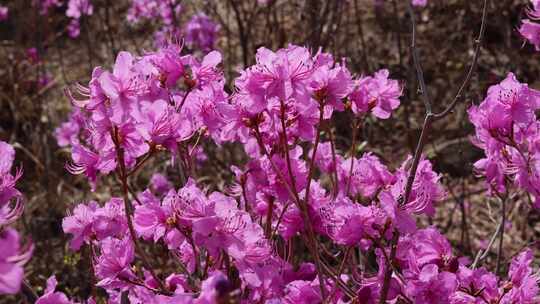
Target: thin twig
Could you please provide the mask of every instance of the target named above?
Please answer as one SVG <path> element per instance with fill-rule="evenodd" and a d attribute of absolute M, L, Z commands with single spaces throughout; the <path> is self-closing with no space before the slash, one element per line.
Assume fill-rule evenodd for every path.
<path fill-rule="evenodd" d="M 432 103 L 427 88 L 416 45 L 416 20 L 414 11 L 411 3 L 408 3 L 408 9 L 411 21 L 411 30 L 412 34 L 411 43 L 411 51 L 423 101 L 426 109 L 426 113 L 422 130 L 415 152 L 407 181 L 404 195 L 401 202 L 399 202 L 400 207 L 407 205 L 412 188 L 415 179 L 416 173 L 426 141 L 431 129 L 432 123 L 435 119 L 444 117 L 453 107 L 457 101 L 454 100 L 450 106 L 444 111 L 436 116 L 432 111 Z M 381 291 L 381 295 L 379 303 L 384 304 L 386 301 L 389 289 L 392 272 L 390 265 L 387 265 L 386 272 L 383 281 L 383 285 Z M 391 252 L 388 263 L 391 264 L 395 257 L 395 250 L 399 237 L 399 233 L 395 230 L 391 243 Z M 484 0 L 484 11 L 482 19 L 482 23 L 479 41 L 483 36 L 487 12 L 487 0 Z M 462 91 L 466 87 L 466 83 L 457 91 L 460 95 Z M 474 61 L 478 60 L 478 55 L 476 55 Z M 475 61 L 471 67 L 477 66 Z"/>
<path fill-rule="evenodd" d="M 506 197 L 503 198 L 501 198 L 501 220 L 500 229 L 499 240 L 497 256 L 496 263 L 496 271 L 495 273 L 498 277 L 500 274 L 501 266 L 501 262 L 503 251 L 503 242 L 505 230 L 506 212 Z"/>
<path fill-rule="evenodd" d="M 414 11 L 410 2 L 408 5 L 408 11 L 410 16 L 411 22 L 411 29 L 412 35 L 410 48 L 420 88 L 420 93 L 422 97 L 426 111 L 427 115 L 430 115 L 432 112 L 432 104 L 427 88 L 424 77 L 423 71 L 420 60 L 418 52 L 416 45 L 416 19 Z"/>
<path fill-rule="evenodd" d="M 350 191 L 350 188 L 354 166 L 356 147 L 356 140 L 358 128 L 359 123 L 356 118 L 353 118 L 352 127 L 353 128 L 352 133 L 352 138 L 350 150 L 349 155 L 351 162 L 349 168 L 348 177 L 346 187 L 346 195 L 349 195 Z M 337 168 L 333 169 L 337 171 Z"/>
<path fill-rule="evenodd" d="M 500 221 L 488 244 L 488 245 L 484 251 L 480 250 L 477 254 L 473 263 L 471 266 L 472 270 L 476 268 L 479 262 L 486 258 L 497 237 L 500 233 L 501 228 L 502 230 L 503 223 L 504 222 Z"/>
<path fill-rule="evenodd" d="M 124 155 L 124 151 L 119 142 L 118 137 L 118 130 L 116 126 L 111 133 L 111 136 L 115 147 L 117 155 L 117 160 L 119 164 L 119 176 L 123 191 L 124 204 L 125 210 L 125 215 L 127 220 L 128 228 L 131 239 L 135 246 L 136 250 L 140 257 L 144 265 L 157 282 L 161 290 L 166 291 L 165 285 L 156 274 L 153 268 L 149 262 L 143 249 L 141 248 L 136 235 L 131 216 L 133 211 L 133 206 L 129 200 L 129 191 L 127 171 L 125 166 Z"/>
<path fill-rule="evenodd" d="M 449 113 L 453 110 L 459 100 L 461 99 L 463 92 L 467 87 L 477 66 L 480 52 L 481 44 L 485 33 L 487 14 L 487 8 L 488 0 L 484 0 L 482 18 L 480 32 L 478 37 L 475 41 L 476 45 L 472 63 L 470 67 L 466 77 L 459 89 L 454 99 L 448 107 L 440 113 L 434 115 L 437 119 L 445 117 Z"/>
<path fill-rule="evenodd" d="M 27 299 L 30 303 L 34 303 L 37 301 L 38 297 L 34 290 L 26 280 L 22 280 L 21 285 L 21 292 Z"/>

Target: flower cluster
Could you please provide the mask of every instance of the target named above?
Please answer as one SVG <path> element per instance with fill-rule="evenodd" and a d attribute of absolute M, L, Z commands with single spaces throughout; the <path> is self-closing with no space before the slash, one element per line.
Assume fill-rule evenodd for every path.
<path fill-rule="evenodd" d="M 540 92 L 530 88 L 525 84 L 519 82 L 511 72 L 504 81 L 497 85 L 490 87 L 486 98 L 480 105 L 469 108 L 469 116 L 476 129 L 476 134 L 473 142 L 484 151 L 486 157 L 475 163 L 475 168 L 486 177 L 489 186 L 493 193 L 502 196 L 510 186 L 516 186 L 532 195 L 537 208 L 540 195 L 540 151 L 537 144 L 540 137 L 540 123 L 536 117 L 535 111 L 540 108 Z"/>
<path fill-rule="evenodd" d="M 214 49 L 220 27 L 206 15 L 203 13 L 194 14 L 183 26 L 181 23 L 182 7 L 179 0 L 130 0 L 130 6 L 127 12 L 126 18 L 130 24 L 138 24 L 148 21 L 158 23 L 161 25 L 159 30 L 154 33 L 156 46 L 162 46 L 167 45 L 169 41 L 184 38 L 186 43 L 191 49 L 195 49 L 207 52 Z M 94 7 L 91 0 L 35 0 L 34 4 L 39 10 L 42 15 L 46 15 L 53 9 L 57 7 L 65 7 L 65 15 L 69 18 L 69 22 L 67 26 L 67 34 L 72 38 L 76 38 L 80 36 L 81 17 L 94 15 Z M 8 7 L 0 7 L 0 21 L 7 19 Z"/>
<path fill-rule="evenodd" d="M 188 47 L 206 52 L 213 50 L 217 37 L 219 26 L 206 15 L 203 13 L 194 14 L 190 19 L 183 27 L 181 24 L 182 7 L 179 0 L 132 0 L 130 8 L 127 15 L 127 19 L 130 23 L 135 24 L 147 21 L 157 22 L 162 24 L 159 30 L 154 33 L 155 39 L 155 45 L 160 46 L 167 45 L 169 41 L 183 37 Z"/>
<path fill-rule="evenodd" d="M 48 14 L 50 10 L 56 7 L 67 6 L 65 14 L 70 20 L 70 21 L 67 27 L 67 31 L 68 35 L 72 38 L 77 38 L 80 34 L 80 19 L 84 16 L 91 16 L 93 13 L 93 6 L 90 0 L 35 0 L 34 5 L 38 7 L 41 14 L 44 15 Z"/>
<path fill-rule="evenodd" d="M 199 13 L 192 16 L 190 20 L 186 24 L 183 33 L 186 43 L 190 48 L 195 49 L 199 49 L 205 52 L 211 51 L 214 47 L 217 37 L 219 30 L 219 26 L 206 15 L 203 13 Z"/>
<path fill-rule="evenodd" d="M 21 215 L 23 210 L 22 195 L 15 187 L 16 182 L 22 175 L 22 170 L 18 169 L 14 175 L 11 172 L 15 154 L 14 148 L 5 142 L 0 141 L 0 294 L 14 294 L 19 291 L 24 274 L 23 266 L 29 259 L 32 253 L 32 246 L 24 247 L 21 246 L 21 238 L 19 234 L 15 229 L 8 226 L 18 219 Z"/>
<path fill-rule="evenodd" d="M 80 21 L 81 17 L 85 16 L 89 16 L 93 14 L 93 7 L 90 0 L 69 0 L 67 5 L 66 16 L 70 18 L 71 20 L 67 28 L 68 34 L 71 38 L 77 38 L 80 34 Z"/>
<path fill-rule="evenodd" d="M 179 19 L 182 12 L 182 7 L 180 4 L 181 1 L 173 0 L 132 0 L 131 5 L 126 16 L 128 21 L 132 24 L 137 24 L 146 21 L 156 22 L 161 24 L 160 29 L 154 34 L 155 38 L 155 44 L 159 46 L 164 45 L 169 41 L 180 36 Z"/>
<path fill-rule="evenodd" d="M 121 52 L 118 56 L 112 72 L 99 68 L 95 69 L 88 87 L 78 87 L 78 92 L 84 99 L 71 98 L 77 108 L 68 122 L 63 124 L 56 132 L 59 144 L 64 146 L 69 144 L 72 148 L 73 164 L 67 166 L 72 173 L 84 173 L 94 186 L 97 179 L 97 172 L 107 174 L 122 166 L 125 170 L 137 167 L 136 159 L 144 155 L 151 155 L 163 150 L 169 150 L 174 154 L 183 153 L 190 158 L 192 153 L 185 153 L 178 150 L 178 143 L 188 141 L 201 128 L 213 129 L 219 124 L 220 116 L 211 108 L 221 102 L 225 102 L 226 95 L 223 89 L 224 81 L 220 71 L 215 68 L 221 62 L 221 55 L 216 52 L 209 53 L 201 62 L 191 56 L 180 56 L 180 47 L 171 45 L 163 50 L 137 58 L 126 52 Z"/>

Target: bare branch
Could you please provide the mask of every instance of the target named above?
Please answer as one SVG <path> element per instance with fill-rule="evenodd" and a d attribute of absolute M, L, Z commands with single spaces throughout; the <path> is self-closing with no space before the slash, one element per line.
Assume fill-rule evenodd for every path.
<path fill-rule="evenodd" d="M 468 87 L 468 85 L 477 66 L 480 52 L 481 45 L 485 32 L 486 23 L 487 15 L 487 8 L 488 0 L 484 0 L 484 2 L 480 32 L 478 37 L 475 41 L 476 46 L 473 58 L 473 60 L 466 77 L 459 89 L 454 99 L 448 107 L 440 113 L 434 115 L 437 119 L 445 117 L 449 113 L 453 110 L 457 103 L 461 98 L 464 90 Z"/>
<path fill-rule="evenodd" d="M 414 11 L 411 4 L 409 2 L 408 7 L 408 11 L 410 16 L 411 22 L 411 31 L 412 35 L 410 48 L 414 63 L 420 88 L 420 93 L 426 109 L 426 112 L 428 115 L 432 113 L 432 103 L 426 86 L 422 67 L 420 61 L 418 51 L 416 45 L 416 19 Z"/>

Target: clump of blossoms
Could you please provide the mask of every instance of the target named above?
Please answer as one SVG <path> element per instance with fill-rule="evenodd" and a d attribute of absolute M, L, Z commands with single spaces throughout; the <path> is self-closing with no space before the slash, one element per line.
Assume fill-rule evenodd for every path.
<path fill-rule="evenodd" d="M 180 26 L 179 22 L 182 11 L 181 1 L 175 0 L 132 0 L 126 18 L 132 24 L 139 24 L 148 21 L 155 22 L 161 24 L 160 29 L 154 33 L 155 44 L 161 46 L 173 38 L 180 36 Z"/>
<path fill-rule="evenodd" d="M 17 180 L 22 176 L 22 169 L 17 169 L 14 174 L 12 168 L 15 156 L 14 148 L 6 142 L 0 141 L 0 295 L 5 294 L 15 294 L 19 292 L 24 275 L 23 265 L 30 259 L 32 252 L 32 246 L 22 246 L 20 233 L 9 225 L 13 223 L 21 216 L 23 209 L 22 194 L 15 188 Z"/>
<path fill-rule="evenodd" d="M 71 173 L 85 175 L 93 189 L 98 189 L 100 178 L 113 177 L 122 191 L 105 202 L 91 201 L 78 203 L 63 221 L 64 232 L 71 235 L 70 248 L 77 251 L 87 245 L 93 253 L 92 269 L 99 287 L 106 291 L 109 303 L 120 303 L 126 298 L 133 303 L 377 303 L 526 303 L 538 303 L 538 276 L 531 266 L 532 252 L 525 250 L 512 260 L 507 278 L 499 277 L 465 258 L 455 256 L 448 240 L 434 227 L 418 227 L 416 217 L 433 217 L 436 206 L 447 196 L 439 178 L 428 158 L 418 158 L 416 174 L 411 181 L 408 173 L 414 159 L 406 158 L 398 169 L 389 168 L 379 157 L 368 151 L 358 156 L 354 145 L 347 154 L 338 151 L 332 133 L 332 122 L 337 112 L 348 112 L 357 122 L 366 119 L 388 119 L 399 106 L 403 87 L 384 69 L 367 76 L 353 76 L 343 60 L 335 60 L 330 54 L 293 45 L 274 51 L 264 48 L 257 51 L 255 64 L 242 71 L 234 81 L 235 89 L 231 95 L 225 91 L 220 52 L 210 52 L 200 60 L 191 55 L 181 55 L 181 47 L 174 44 L 141 56 L 120 52 L 112 69 L 95 68 L 88 86 L 67 93 L 75 107 L 70 118 L 56 130 L 59 145 L 71 148 L 71 160 L 66 167 Z M 536 184 L 530 167 L 534 158 L 526 148 L 534 149 L 527 141 L 535 131 L 536 92 L 510 78 L 488 92 L 489 104 L 470 110 L 473 123 L 480 129 L 478 144 L 489 148 L 488 159 L 480 162 L 479 169 L 508 164 L 503 169 L 489 169 L 488 180 L 501 192 L 500 175 L 510 173 L 521 187 L 530 191 Z M 218 144 L 233 143 L 242 146 L 248 158 L 246 162 L 229 168 L 235 183 L 211 192 L 196 179 L 198 151 L 201 140 Z M 162 172 L 145 167 L 154 174 L 145 189 L 135 189 L 129 181 L 150 161 L 159 159 L 158 154 L 171 159 L 170 169 L 180 170 L 184 177 L 174 181 Z M 167 250 L 171 267 L 156 268 L 147 250 L 150 246 Z M 51 278 L 42 303 L 50 296 L 69 302 L 62 293 L 55 292 L 55 279 Z M 368 268 L 356 259 L 356 251 L 373 257 L 378 267 Z M 408 200 L 402 199 L 409 190 Z"/>
<path fill-rule="evenodd" d="M 469 116 L 476 129 L 476 133 L 473 141 L 476 145 L 484 150 L 486 157 L 475 163 L 475 168 L 485 177 L 491 191 L 495 194 L 501 195 L 508 191 L 509 187 L 515 186 L 533 196 L 534 207 L 540 207 L 540 151 L 537 146 L 540 135 L 540 124 L 534 112 L 540 108 L 540 91 L 529 88 L 526 84 L 520 83 L 511 72 L 500 84 L 490 87 L 486 98 L 482 103 L 469 109 Z"/>
<path fill-rule="evenodd" d="M 69 0 L 67 4 L 66 16 L 70 18 L 70 22 L 67 28 L 68 34 L 71 38 L 77 38 L 80 34 L 80 19 L 84 16 L 91 16 L 93 13 L 93 7 L 90 0 Z"/>
<path fill-rule="evenodd" d="M 182 13 L 182 8 L 181 1 L 175 0 L 132 0 L 127 15 L 127 20 L 132 24 L 138 24 L 147 21 L 161 24 L 160 28 L 154 34 L 155 45 L 160 46 L 167 45 L 169 41 L 180 37 L 184 37 L 187 47 L 205 52 L 208 52 L 214 49 L 219 30 L 219 26 L 204 13 L 200 13 L 194 14 L 183 26 L 181 21 Z"/>
<path fill-rule="evenodd" d="M 185 38 L 186 45 L 192 48 L 198 49 L 204 52 L 208 52 L 214 49 L 215 42 L 216 42 L 219 30 L 219 25 L 210 19 L 205 13 L 199 13 L 192 16 L 191 18 L 186 24 L 183 31 Z"/>
<path fill-rule="evenodd" d="M 85 16 L 89 16 L 93 15 L 93 6 L 90 0 L 34 0 L 34 5 L 40 10 L 40 14 L 44 15 L 48 14 L 50 10 L 54 9 L 55 7 L 59 7 L 66 6 L 65 16 L 69 18 L 70 21 L 67 27 L 67 32 L 70 38 L 77 38 L 80 34 L 80 19 Z"/>
<path fill-rule="evenodd" d="M 200 50 L 204 52 L 208 52 L 214 49 L 220 26 L 203 13 L 194 14 L 190 19 L 183 24 L 181 19 L 182 15 L 182 8 L 181 1 L 177 0 L 130 0 L 130 5 L 126 15 L 127 21 L 133 25 L 148 22 L 156 23 L 160 24 L 159 30 L 154 33 L 155 44 L 160 47 L 167 44 L 171 40 L 181 37 L 185 38 L 186 45 L 192 49 Z M 33 3 L 39 10 L 42 15 L 46 15 L 52 10 L 58 7 L 65 8 L 65 15 L 70 19 L 66 29 L 69 37 L 76 38 L 80 36 L 81 19 L 85 17 L 91 17 L 94 13 L 94 7 L 91 0 L 35 0 Z M 7 19 L 8 7 L 0 7 L 0 21 Z"/>

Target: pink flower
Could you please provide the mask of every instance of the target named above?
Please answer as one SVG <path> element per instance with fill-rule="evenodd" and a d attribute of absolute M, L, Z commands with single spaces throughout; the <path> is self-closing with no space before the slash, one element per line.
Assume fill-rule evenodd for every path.
<path fill-rule="evenodd" d="M 437 266 L 433 264 L 429 264 L 424 267 L 418 276 L 418 279 L 410 281 L 407 285 L 407 293 L 414 303 L 422 304 L 443 303 L 448 303 L 450 295 L 456 290 L 457 284 L 455 274 L 444 272 L 440 272 Z"/>
<path fill-rule="evenodd" d="M 154 197 L 145 200 L 145 204 L 137 206 L 134 218 L 134 226 L 138 234 L 147 239 L 151 239 L 155 242 L 164 237 L 164 239 L 170 249 L 178 248 L 184 239 L 184 237 L 178 229 L 179 226 L 174 204 L 175 200 L 176 192 L 172 189 L 164 199 L 163 204 L 162 204 Z"/>
<path fill-rule="evenodd" d="M 348 246 L 359 246 L 363 249 L 367 249 L 371 243 L 370 238 L 381 238 L 376 229 L 381 228 L 384 224 L 373 207 L 367 207 L 351 202 L 347 197 L 339 197 L 336 202 L 323 207 L 323 225 L 332 239 L 337 243 Z"/>
<path fill-rule="evenodd" d="M 32 246 L 24 251 L 20 246 L 20 237 L 16 230 L 9 228 L 4 228 L 0 233 L 0 294 L 15 294 L 19 291 L 21 282 L 24 275 L 23 265 L 29 260 L 32 253 Z"/>
<path fill-rule="evenodd" d="M 528 14 L 533 19 L 537 20 L 540 16 L 540 1 L 538 0 L 531 0 L 532 8 L 533 9 L 529 9 Z"/>
<path fill-rule="evenodd" d="M 209 132 L 216 141 L 220 141 L 223 126 L 225 126 L 226 122 L 224 113 L 229 113 L 234 110 L 228 102 L 227 96 L 223 89 L 224 82 L 213 82 L 197 90 L 191 92 L 186 101 L 185 112 L 192 124 L 193 128 L 199 129 L 202 128 L 207 128 Z"/>
<path fill-rule="evenodd" d="M 71 38 L 75 39 L 75 38 L 79 37 L 80 33 L 80 23 L 79 19 L 71 19 L 67 27 L 68 36 Z"/>
<path fill-rule="evenodd" d="M 284 292 L 285 294 L 283 303 L 294 304 L 298 303 L 301 304 L 320 303 L 322 302 L 322 298 L 320 294 L 320 289 L 318 285 L 314 282 L 298 280 L 289 283 L 285 288 Z"/>
<path fill-rule="evenodd" d="M 186 25 L 184 29 L 185 37 L 186 44 L 192 48 L 198 48 L 203 51 L 209 51 L 213 49 L 217 36 L 219 29 L 219 25 L 214 22 L 207 16 L 203 13 L 199 13 L 194 15 L 193 15 Z"/>
<path fill-rule="evenodd" d="M 57 142 L 60 147 L 73 146 L 79 143 L 79 137 L 81 130 L 84 126 L 84 116 L 78 108 L 75 108 L 70 114 L 68 121 L 63 123 L 55 129 L 55 135 Z"/>
<path fill-rule="evenodd" d="M 235 84 L 240 90 L 237 95 L 237 102 L 243 106 L 247 110 L 252 113 L 257 113 L 266 108 L 269 98 L 275 98 L 287 102 L 292 98 L 302 93 L 303 86 L 308 79 L 312 72 L 313 60 L 309 51 L 305 48 L 291 45 L 286 49 L 280 49 L 275 53 L 265 48 L 260 48 L 257 50 L 256 59 L 257 64 L 242 72 L 241 76 L 237 78 Z"/>
<path fill-rule="evenodd" d="M 8 14 L 9 10 L 8 7 L 4 6 L 0 6 L 0 22 L 3 21 L 7 20 L 8 18 Z"/>
<path fill-rule="evenodd" d="M 334 162 L 332 152 L 332 147 L 330 142 L 324 142 L 319 144 L 315 158 L 315 162 L 318 167 L 324 172 L 332 172 L 336 170 L 335 165 L 340 164 L 343 162 L 342 157 L 337 150 L 335 155 L 336 159 L 336 164 Z M 312 155 L 313 151 L 310 151 L 308 155 Z"/>
<path fill-rule="evenodd" d="M 79 250 L 83 243 L 88 243 L 94 235 L 95 233 L 92 226 L 95 218 L 95 214 L 98 208 L 97 202 L 91 201 L 87 204 L 78 204 L 73 211 L 73 215 L 65 217 L 62 222 L 64 233 L 68 233 L 74 235 L 70 243 L 70 248 L 73 250 Z"/>
<path fill-rule="evenodd" d="M 55 292 L 56 287 L 57 285 L 57 281 L 55 276 L 52 276 L 48 278 L 47 282 L 47 286 L 44 295 L 39 298 L 36 303 L 37 304 L 74 304 L 67 297 L 64 293 L 60 292 Z"/>
<path fill-rule="evenodd" d="M 401 262 L 408 273 L 415 274 L 426 265 L 431 264 L 437 265 L 439 269 L 453 273 L 457 272 L 459 264 L 457 259 L 453 256 L 450 244 L 446 238 L 435 228 L 425 228 L 417 231 L 413 234 L 406 236 L 399 241 L 397 252 L 397 257 Z"/>
<path fill-rule="evenodd" d="M 84 174 L 88 178 L 93 191 L 95 188 L 97 177 L 97 172 L 100 171 L 105 174 L 113 171 L 116 167 L 115 157 L 114 153 L 110 153 L 104 156 L 106 157 L 101 157 L 96 153 L 81 145 L 77 144 L 72 147 L 72 154 L 73 164 L 66 165 L 66 169 L 72 174 Z"/>
<path fill-rule="evenodd" d="M 509 278 L 511 289 L 503 298 L 501 302 L 506 304 L 515 303 L 520 303 L 529 304 L 536 303 L 538 300 L 539 291 L 538 282 L 540 278 L 539 274 L 532 269 L 531 264 L 533 261 L 533 250 L 527 249 L 514 258 L 511 263 L 509 271 Z"/>
<path fill-rule="evenodd" d="M 397 80 L 388 79 L 389 74 L 389 70 L 381 70 L 376 72 L 373 77 L 370 76 L 359 79 L 356 88 L 351 94 L 350 98 L 352 102 L 352 109 L 355 114 L 362 114 L 371 111 L 375 117 L 382 119 L 386 119 L 390 117 L 392 111 L 396 109 L 400 104 L 399 98 L 402 93 L 402 91 Z"/>
<path fill-rule="evenodd" d="M 15 187 L 16 182 L 22 175 L 22 170 L 19 169 L 14 176 L 10 173 L 15 156 L 15 151 L 13 147 L 5 142 L 0 141 L 0 208 L 2 208 L 6 205 L 13 199 L 17 199 L 22 195 Z"/>
<path fill-rule="evenodd" d="M 104 93 L 110 101 L 112 114 L 110 118 L 112 122 L 119 124 L 128 119 L 132 115 L 138 114 L 138 109 L 136 101 L 136 94 L 137 84 L 132 70 L 133 66 L 133 58 L 131 54 L 127 52 L 120 52 L 117 57 L 112 73 L 105 71 L 99 77 L 99 82 Z"/>
<path fill-rule="evenodd" d="M 78 19 L 83 15 L 92 15 L 93 13 L 93 7 L 89 0 L 69 0 L 68 5 L 67 11 L 66 12 L 66 16 L 76 19 Z"/>
<path fill-rule="evenodd" d="M 174 107 L 170 106 L 165 100 L 157 100 L 154 102 L 149 104 L 145 104 L 141 107 L 143 118 L 140 124 L 135 127 L 142 138 L 147 141 L 164 146 L 175 152 L 177 148 L 176 142 L 181 140 L 183 135 L 184 138 L 188 135 L 178 134 L 177 128 L 180 124 L 181 116 L 175 111 Z"/>
<path fill-rule="evenodd" d="M 100 242 L 101 248 L 101 255 L 97 259 L 95 269 L 97 278 L 101 281 L 97 282 L 97 286 L 108 288 L 124 288 L 130 286 L 129 282 L 134 280 L 137 278 L 131 269 L 131 264 L 134 259 L 134 248 L 130 238 L 126 236 L 122 239 L 118 239 L 110 237 Z"/>
<path fill-rule="evenodd" d="M 365 197 L 370 197 L 374 195 L 385 186 L 388 185 L 394 181 L 394 177 L 378 158 L 370 153 L 366 153 L 359 159 L 354 160 L 352 175 L 349 177 L 350 173 L 351 159 L 349 158 L 339 164 L 338 171 L 338 175 L 342 191 L 345 192 L 347 187 L 347 183 L 350 183 L 350 194 L 355 195 L 360 194 Z"/>
<path fill-rule="evenodd" d="M 217 51 L 212 51 L 204 56 L 201 62 L 200 62 L 192 57 L 190 63 L 192 75 L 192 80 L 196 83 L 192 86 L 199 88 L 203 87 L 212 82 L 222 80 L 222 73 L 218 66 L 222 61 L 222 55 Z"/>
<path fill-rule="evenodd" d="M 198 298 L 194 300 L 194 304 L 209 304 L 218 303 L 228 296 L 229 293 L 233 291 L 229 281 L 228 282 L 227 277 L 218 271 L 215 271 L 209 275 L 207 279 L 202 282 L 201 287 L 201 292 Z"/>
<path fill-rule="evenodd" d="M 497 302 L 500 297 L 500 292 L 498 286 L 498 280 L 496 276 L 483 268 L 472 270 L 462 265 L 460 265 L 458 273 L 457 272 L 459 285 L 458 291 L 452 296 L 451 303 L 454 304 L 468 304 L 485 303 L 485 300 Z"/>
<path fill-rule="evenodd" d="M 410 212 L 418 214 L 425 214 L 431 217 L 434 216 L 434 204 L 443 199 L 446 194 L 440 182 L 440 175 L 433 171 L 431 161 L 422 158 L 419 163 L 414 182 L 407 203 L 403 208 L 407 209 Z M 395 198 L 404 195 L 408 174 L 408 169 L 410 165 L 411 158 L 408 158 L 402 165 L 396 174 L 397 181 L 392 187 L 392 192 Z"/>
<path fill-rule="evenodd" d="M 174 2 L 159 0 L 131 0 L 131 6 L 128 11 L 127 16 L 127 20 L 132 23 L 139 22 L 145 19 L 152 19 L 161 20 L 164 24 L 168 25 L 172 24 L 176 16 L 177 16 L 181 13 L 182 9 L 181 5 L 178 4 L 178 2 Z"/>
<path fill-rule="evenodd" d="M 520 29 L 519 27 L 519 32 L 527 41 L 535 46 L 536 51 L 540 51 L 540 24 L 533 22 L 529 19 L 524 19 L 526 20 L 523 20 Z"/>
<path fill-rule="evenodd" d="M 351 74 L 344 65 L 333 67 L 329 65 L 324 65 L 314 71 L 309 87 L 313 92 L 313 98 L 323 105 L 327 105 L 341 111 L 344 109 L 342 100 L 351 92 L 353 85 Z"/>
<path fill-rule="evenodd" d="M 166 88 L 174 88 L 177 82 L 185 73 L 184 65 L 187 65 L 190 58 L 190 56 L 181 56 L 182 48 L 181 46 L 174 44 L 168 44 L 156 52 L 145 55 L 136 65 L 142 74 L 149 74 L 159 80 L 160 85 Z"/>
<path fill-rule="evenodd" d="M 484 150 L 486 157 L 476 162 L 475 167 L 479 173 L 486 177 L 490 190 L 502 193 L 506 188 L 506 180 L 513 181 L 520 187 L 527 190 L 537 199 L 540 195 L 539 170 L 535 141 L 540 135 L 539 125 L 535 112 L 540 106 L 540 93 L 519 82 L 511 72 L 500 84 L 489 88 L 487 97 L 480 105 L 471 107 L 469 111 L 469 116 L 476 129 L 476 133 L 472 143 Z"/>
<path fill-rule="evenodd" d="M 96 201 L 91 201 L 86 204 L 78 204 L 73 211 L 73 214 L 68 216 L 63 219 L 62 226 L 65 233 L 73 234 L 70 243 L 71 250 L 79 250 L 83 243 L 88 244 L 94 240 L 102 240 L 111 236 L 122 236 L 127 230 L 127 223 L 125 217 L 124 204 L 122 199 L 116 198 L 111 198 L 103 207 L 99 207 Z"/>
<path fill-rule="evenodd" d="M 427 0 L 412 0 L 412 5 L 415 6 L 423 7 L 427 5 Z"/>
<path fill-rule="evenodd" d="M 153 192 L 159 195 L 167 193 L 169 190 L 173 189 L 173 187 L 172 183 L 168 180 L 166 176 L 160 173 L 154 173 L 152 176 L 150 181 Z"/>

